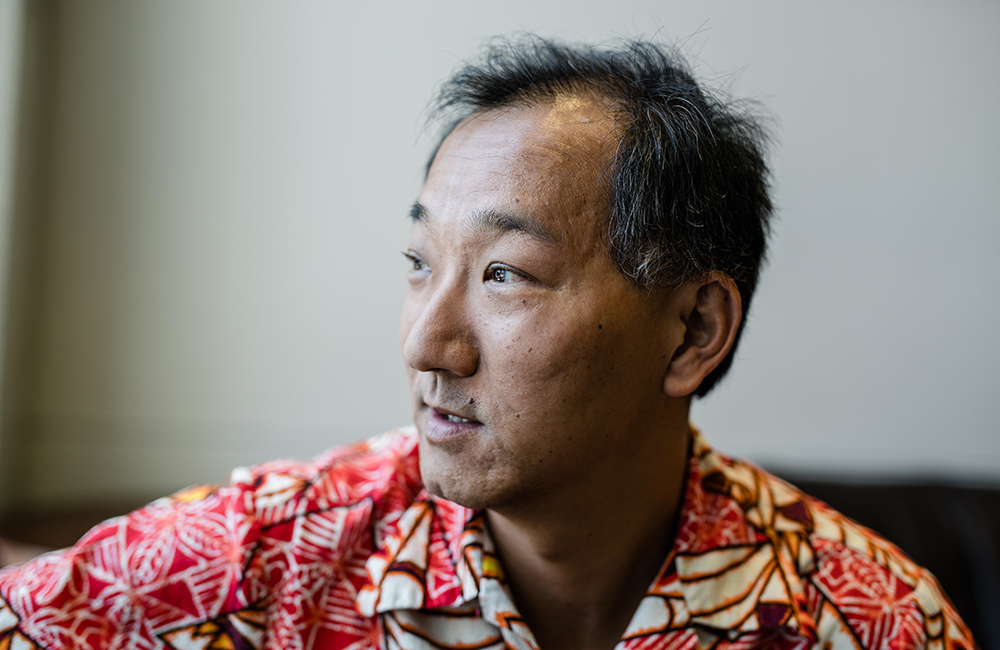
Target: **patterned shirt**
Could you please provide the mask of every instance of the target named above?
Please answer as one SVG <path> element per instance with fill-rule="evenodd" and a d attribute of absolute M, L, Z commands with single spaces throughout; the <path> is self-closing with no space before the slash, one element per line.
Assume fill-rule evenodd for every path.
<path fill-rule="evenodd" d="M 41 648 L 228 649 L 497 648 L 538 649 L 513 601 L 483 515 L 428 494 L 420 482 L 415 431 L 405 428 L 350 447 L 333 450 L 308 463 L 278 461 L 234 472 L 229 486 L 190 489 L 94 528 L 77 545 L 0 573 L 0 650 Z M 975 642 L 932 577 L 885 540 L 760 469 L 715 453 L 695 430 L 685 494 L 674 545 L 624 633 L 617 649 L 675 649 L 807 648 L 972 650 Z"/>

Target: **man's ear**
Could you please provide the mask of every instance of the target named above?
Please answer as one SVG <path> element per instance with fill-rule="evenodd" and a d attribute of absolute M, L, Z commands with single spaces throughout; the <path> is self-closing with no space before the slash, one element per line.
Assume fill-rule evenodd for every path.
<path fill-rule="evenodd" d="M 714 271 L 700 280 L 687 282 L 679 288 L 677 297 L 680 301 L 680 319 L 683 324 L 683 340 L 675 350 L 669 364 L 664 382 L 664 392 L 671 397 L 684 397 L 693 393 L 709 373 L 723 361 L 733 347 L 742 317 L 742 303 L 740 294 L 733 280 L 726 274 Z"/>

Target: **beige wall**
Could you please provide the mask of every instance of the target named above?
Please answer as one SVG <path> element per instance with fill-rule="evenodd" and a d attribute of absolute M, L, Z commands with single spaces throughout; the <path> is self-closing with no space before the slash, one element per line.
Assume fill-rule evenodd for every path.
<path fill-rule="evenodd" d="M 21 42 L 23 5 L 21 1 L 7 0 L 0 4 L 0 296 L 6 295 L 9 275 L 10 241 L 14 209 L 14 185 L 16 126 L 19 72 L 21 57 Z M 2 343 L 7 337 L 7 319 L 10 310 L 5 300 L 0 300 L 0 477 L 7 473 L 14 451 L 5 441 L 2 431 L 11 428 L 8 422 L 9 407 L 1 397 L 7 385 L 6 375 L 3 371 L 7 356 L 5 348 Z M 9 483 L 0 478 L 0 513 L 6 508 L 12 496 Z"/>
<path fill-rule="evenodd" d="M 29 272 L 32 299 L 18 307 L 31 328 L 8 344 L 30 359 L 16 374 L 25 417 L 1 431 L 4 446 L 19 442 L 20 504 L 158 494 L 195 482 L 223 480 L 229 467 L 282 455 L 302 456 L 409 420 L 396 339 L 397 305 L 402 294 L 407 207 L 417 192 L 428 141 L 420 119 L 432 87 L 489 35 L 523 28 L 572 39 L 603 40 L 616 34 L 654 33 L 683 38 L 700 74 L 767 104 L 780 120 L 774 166 L 780 219 L 773 254 L 734 375 L 695 414 L 717 445 L 771 464 L 892 476 L 914 472 L 1000 481 L 1000 416 L 993 395 L 1000 384 L 1000 345 L 994 332 L 1000 313 L 993 278 L 999 276 L 1000 132 L 996 125 L 999 8 L 989 3 L 815 3 L 509 2 L 471 7 L 459 2 L 352 4 L 321 2 L 57 2 L 39 18 L 53 44 L 40 76 L 51 74 L 50 97 L 25 138 L 46 162 L 34 176 L 38 199 L 23 215 L 39 233 Z M 11 41 L 2 39 L 0 66 L 15 67 Z M 14 160 L 10 139 L 0 141 L 0 161 Z M 0 162 L 4 184 L 17 174 Z"/>

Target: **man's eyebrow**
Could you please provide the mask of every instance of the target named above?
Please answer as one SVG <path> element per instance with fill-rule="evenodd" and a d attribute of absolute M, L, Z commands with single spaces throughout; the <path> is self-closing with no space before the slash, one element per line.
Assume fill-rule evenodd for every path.
<path fill-rule="evenodd" d="M 549 245 L 558 245 L 560 240 L 534 220 L 523 216 L 494 210 L 485 210 L 474 213 L 467 224 L 467 230 L 475 234 L 501 234 L 509 232 L 520 232 Z"/>
<path fill-rule="evenodd" d="M 501 234 L 509 232 L 520 232 L 528 235 L 548 245 L 558 245 L 559 241 L 557 237 L 533 220 L 524 216 L 493 210 L 485 210 L 474 213 L 466 225 L 466 230 L 474 235 L 493 234 Z M 427 209 L 418 201 L 411 206 L 410 215 L 413 223 L 420 223 L 429 228 L 433 225 L 433 218 Z"/>
<path fill-rule="evenodd" d="M 425 207 L 420 202 L 414 202 L 410 210 L 410 215 L 411 219 L 414 223 L 419 222 L 423 222 L 426 224 L 428 220 L 429 214 Z"/>

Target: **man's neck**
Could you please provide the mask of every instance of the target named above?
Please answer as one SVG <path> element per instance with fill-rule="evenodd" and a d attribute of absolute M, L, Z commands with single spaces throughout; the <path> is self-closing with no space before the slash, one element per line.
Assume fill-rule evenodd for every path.
<path fill-rule="evenodd" d="M 670 550 L 675 534 L 674 527 L 683 496 L 689 434 L 686 419 L 682 427 L 664 431 L 645 448 L 632 450 L 622 458 L 624 468 L 616 476 L 591 482 L 596 486 L 613 486 L 561 496 L 560 503 L 532 504 L 526 507 L 487 511 L 488 520 L 515 603 L 543 650 L 602 648 L 606 650 L 615 646 Z"/>

